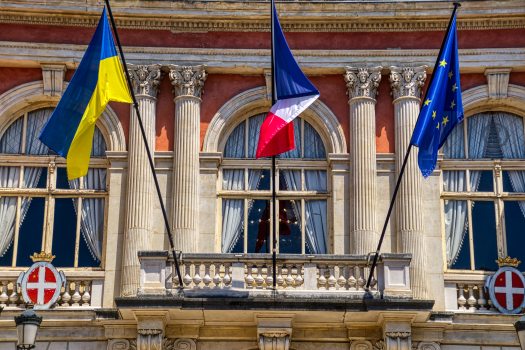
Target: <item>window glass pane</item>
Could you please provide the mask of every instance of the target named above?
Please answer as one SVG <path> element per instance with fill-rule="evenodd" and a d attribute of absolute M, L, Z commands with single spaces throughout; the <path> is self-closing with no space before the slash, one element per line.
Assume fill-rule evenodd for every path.
<path fill-rule="evenodd" d="M 102 134 L 98 127 L 95 126 L 95 128 L 91 153 L 92 158 L 93 157 L 104 157 L 105 155 L 106 149 L 107 151 L 106 143 Z"/>
<path fill-rule="evenodd" d="M 56 177 L 56 188 L 59 189 L 71 189 L 68 179 L 67 174 L 67 168 L 57 167 L 56 172 L 57 176 Z"/>
<path fill-rule="evenodd" d="M 493 172 L 494 171 L 490 170 L 482 171 L 471 171 L 470 182 L 472 192 L 494 192 L 493 181 Z"/>
<path fill-rule="evenodd" d="M 88 173 L 84 178 L 84 189 L 106 190 L 106 181 L 107 169 L 103 168 L 88 168 Z M 77 188 L 74 185 L 73 188 Z"/>
<path fill-rule="evenodd" d="M 245 180 L 244 169 L 223 169 L 223 179 L 222 190 L 245 190 Z"/>
<path fill-rule="evenodd" d="M 0 198 L 0 255 L 4 255 L 0 259 L 0 266 L 11 266 L 12 260 L 13 248 L 12 248 L 15 232 L 18 197 L 4 196 Z"/>
<path fill-rule="evenodd" d="M 310 254 L 327 254 L 327 200 L 305 200 L 306 228 L 305 234 L 306 246 L 306 252 Z"/>
<path fill-rule="evenodd" d="M 41 197 L 35 197 L 33 198 L 23 198 L 22 205 L 22 214 L 27 213 L 21 217 L 22 222 L 20 228 L 19 235 L 17 261 L 17 266 L 30 267 L 33 263 L 29 256 L 35 253 L 40 253 L 42 249 L 42 238 L 44 223 L 45 198 Z M 54 260 L 52 264 L 56 264 Z"/>
<path fill-rule="evenodd" d="M 279 200 L 279 253 L 284 254 L 301 254 L 302 252 L 301 244 L 302 240 L 301 235 L 301 222 L 300 218 L 301 210 L 301 201 Z"/>
<path fill-rule="evenodd" d="M 445 143 L 443 147 L 444 158 L 455 159 L 461 159 L 465 158 L 464 135 L 464 121 L 459 122 L 451 132 Z"/>
<path fill-rule="evenodd" d="M 224 153 L 224 157 L 231 158 L 245 158 L 245 152 L 245 121 L 243 121 L 236 127 L 230 135 L 226 143 Z"/>
<path fill-rule="evenodd" d="M 302 189 L 301 170 L 290 170 L 279 170 L 279 191 L 301 191 Z"/>
<path fill-rule="evenodd" d="M 503 189 L 504 192 L 515 192 L 510 178 L 510 173 L 512 172 L 506 171 L 502 171 L 502 175 Z"/>
<path fill-rule="evenodd" d="M 47 177 L 48 167 L 25 167 L 24 169 L 23 184 L 23 188 L 41 188 L 39 189 L 47 188 Z"/>
<path fill-rule="evenodd" d="M 54 109 L 52 108 L 45 108 L 37 110 L 28 113 L 27 125 L 26 144 L 26 154 L 41 155 L 47 155 L 49 148 L 38 139 L 44 127 L 52 113 Z"/>
<path fill-rule="evenodd" d="M 276 158 L 301 158 L 301 119 L 296 117 L 293 121 L 294 137 L 295 147 L 294 149 L 284 153 L 277 155 Z"/>
<path fill-rule="evenodd" d="M 58 267 L 74 267 L 76 232 L 77 215 L 72 198 L 56 198 L 55 201 L 54 222 L 52 246 L 52 252 L 56 256 L 52 263 Z"/>
<path fill-rule="evenodd" d="M 521 261 L 525 261 L 525 252 L 523 248 L 523 244 L 525 240 L 525 201 L 505 201 L 504 204 L 505 224 L 506 234 L 507 256 L 512 258 L 516 258 Z"/>
<path fill-rule="evenodd" d="M 23 116 L 14 122 L 7 130 L 2 137 L 0 141 L 0 153 L 17 154 L 21 153 L 22 136 L 23 120 Z"/>
<path fill-rule="evenodd" d="M 222 199 L 222 240 L 221 249 L 222 253 L 243 253 L 244 249 L 244 199 Z"/>
<path fill-rule="evenodd" d="M 102 251 L 104 228 L 105 202 L 105 198 L 83 198 L 82 202 L 81 231 L 81 235 L 79 245 L 79 252 L 78 267 L 96 267 L 100 266 L 100 261 L 102 257 Z M 74 199 L 73 201 L 75 209 L 78 205 L 78 200 Z"/>
<path fill-rule="evenodd" d="M 270 200 L 249 200 L 248 217 L 248 248 L 247 253 L 271 253 L 270 230 L 271 223 L 270 220 Z"/>
<path fill-rule="evenodd" d="M 271 180 L 270 173 L 271 173 L 269 169 L 249 169 L 249 178 L 248 180 L 249 190 L 269 191 L 271 188 Z"/>
<path fill-rule="evenodd" d="M 525 158 L 525 149 L 524 132 L 523 117 L 508 113 L 494 112 L 494 123 L 496 127 L 498 139 L 503 157 L 508 159 Z"/>
<path fill-rule="evenodd" d="M 305 170 L 305 186 L 307 191 L 327 191 L 327 170 Z"/>
<path fill-rule="evenodd" d="M 503 177 L 502 175 L 503 185 L 503 192 L 525 192 L 525 171 L 503 171 Z"/>
<path fill-rule="evenodd" d="M 304 139 L 304 146 L 305 158 L 326 158 L 326 154 L 323 142 L 317 131 L 307 122 L 305 120 L 304 131 L 305 132 Z"/>
<path fill-rule="evenodd" d="M 443 170 L 443 191 L 448 191 L 461 192 L 466 191 L 466 171 L 457 171 Z"/>
<path fill-rule="evenodd" d="M 447 257 L 447 267 L 454 269 L 471 269 L 470 258 L 470 252 L 469 237 L 467 221 L 467 201 L 444 200 L 445 224 L 446 245 Z"/>
<path fill-rule="evenodd" d="M 248 158 L 255 158 L 259 137 L 260 128 L 266 117 L 268 113 L 262 113 L 255 116 L 249 118 L 248 124 L 249 132 L 249 153 Z"/>
<path fill-rule="evenodd" d="M 497 244 L 494 201 L 478 201 L 473 202 L 472 213 L 474 245 L 475 270 L 495 271 L 499 268 L 496 262 L 498 258 L 497 251 Z"/>
<path fill-rule="evenodd" d="M 493 117 L 489 114 L 481 113 L 468 117 L 467 120 L 468 146 L 469 150 L 469 158 L 472 159 L 484 158 L 487 147 L 490 130 L 490 125 Z"/>
<path fill-rule="evenodd" d="M 9 188 L 17 188 L 19 187 L 20 175 L 20 167 L 2 166 L 0 166 L 0 187 Z"/>

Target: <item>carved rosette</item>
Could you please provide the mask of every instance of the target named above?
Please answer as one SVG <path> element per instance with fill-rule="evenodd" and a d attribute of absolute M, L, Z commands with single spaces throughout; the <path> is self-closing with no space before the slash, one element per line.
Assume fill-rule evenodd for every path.
<path fill-rule="evenodd" d="M 345 68 L 346 72 L 344 77 L 347 87 L 347 94 L 350 100 L 361 97 L 367 97 L 373 99 L 375 99 L 381 78 L 381 71 L 382 67 L 379 66 L 374 68 L 356 68 L 347 66 Z"/>
<path fill-rule="evenodd" d="M 204 83 L 207 78 L 207 74 L 205 70 L 206 65 L 190 66 L 169 65 L 170 71 L 169 76 L 174 89 L 175 98 L 182 96 L 192 96 L 200 99 L 202 94 L 204 93 Z"/>
<path fill-rule="evenodd" d="M 146 96 L 150 97 L 155 98 L 160 91 L 159 87 L 164 74 L 161 70 L 161 64 L 145 65 L 138 65 L 128 64 L 128 74 L 129 74 L 135 95 L 139 96 Z"/>
<path fill-rule="evenodd" d="M 391 94 L 394 98 L 394 101 L 401 97 L 413 97 L 420 99 L 421 97 L 422 89 L 425 83 L 427 75 L 426 74 L 427 65 L 415 67 L 406 67 L 402 68 L 393 66 L 390 67 L 391 72 L 389 78 L 391 90 Z"/>

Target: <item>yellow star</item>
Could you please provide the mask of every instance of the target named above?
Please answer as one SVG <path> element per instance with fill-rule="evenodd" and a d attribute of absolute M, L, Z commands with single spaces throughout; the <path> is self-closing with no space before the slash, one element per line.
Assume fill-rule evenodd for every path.
<path fill-rule="evenodd" d="M 445 67 L 447 63 L 445 60 L 446 59 L 442 59 L 444 60 L 439 62 L 439 66 L 441 66 Z"/>
<path fill-rule="evenodd" d="M 448 77 L 449 75 L 449 79 L 451 79 L 453 75 L 453 73 L 454 72 L 450 71 Z"/>
<path fill-rule="evenodd" d="M 437 128 L 438 130 L 439 128 L 439 123 L 438 121 Z"/>
<path fill-rule="evenodd" d="M 457 84 L 454 84 L 452 88 L 452 92 L 455 92 L 456 89 L 458 89 Z"/>
<path fill-rule="evenodd" d="M 436 115 L 436 111 L 433 111 L 432 118 L 435 119 Z"/>
<path fill-rule="evenodd" d="M 427 99 L 424 104 L 425 106 L 432 102 L 431 100 Z"/>
<path fill-rule="evenodd" d="M 442 122 L 443 125 L 445 126 L 448 121 L 449 121 L 448 118 L 449 117 L 444 117 L 443 121 Z"/>
<path fill-rule="evenodd" d="M 452 101 L 450 108 L 452 109 L 455 105 L 454 101 Z"/>

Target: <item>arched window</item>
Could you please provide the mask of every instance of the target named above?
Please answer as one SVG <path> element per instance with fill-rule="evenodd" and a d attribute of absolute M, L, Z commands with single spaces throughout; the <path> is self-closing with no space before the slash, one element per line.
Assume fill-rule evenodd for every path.
<path fill-rule="evenodd" d="M 278 156 L 276 177 L 279 225 L 277 225 L 278 245 L 278 252 L 282 254 L 327 254 L 328 207 L 328 198 L 330 191 L 329 171 L 324 144 L 317 131 L 308 122 L 301 118 L 294 119 L 295 149 Z M 226 253 L 270 253 L 273 236 L 271 221 L 272 216 L 271 159 L 254 160 L 261 126 L 266 116 L 266 112 L 246 119 L 239 124 L 229 136 L 224 151 L 224 159 L 221 167 L 222 181 L 220 194 L 222 209 L 221 252 Z"/>
<path fill-rule="evenodd" d="M 521 260 L 525 259 L 525 254 L 522 248 L 525 235 L 525 162 L 524 122 L 522 116 L 501 112 L 486 112 L 470 116 L 455 127 L 443 148 L 445 158 L 442 164 L 443 188 L 442 196 L 444 200 L 445 230 L 448 268 L 494 271 L 498 269 L 497 258 L 509 256 Z"/>
<path fill-rule="evenodd" d="M 42 251 L 49 252 L 56 256 L 52 263 L 58 267 L 97 267 L 101 265 L 106 199 L 107 195 L 106 186 L 107 161 L 105 157 L 106 145 L 104 138 L 99 129 L 95 128 L 90 167 L 87 175 L 80 179 L 68 181 L 65 160 L 39 141 L 38 137 L 53 111 L 53 108 L 43 108 L 24 114 L 10 125 L 0 139 L 0 266 L 29 266 L 33 263 L 28 256 Z"/>

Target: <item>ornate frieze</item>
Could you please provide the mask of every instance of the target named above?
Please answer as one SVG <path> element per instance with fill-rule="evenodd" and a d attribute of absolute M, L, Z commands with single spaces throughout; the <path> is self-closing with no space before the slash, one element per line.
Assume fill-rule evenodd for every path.
<path fill-rule="evenodd" d="M 382 67 L 366 68 L 356 68 L 347 66 L 345 68 L 346 72 L 344 77 L 347 87 L 347 94 L 350 100 L 360 97 L 368 97 L 372 99 L 375 99 L 381 78 L 381 71 Z"/>
<path fill-rule="evenodd" d="M 392 90 L 391 93 L 396 101 L 399 97 L 410 97 L 421 98 L 421 93 L 427 76 L 426 71 L 427 65 L 416 67 L 406 67 L 402 68 L 393 66 L 390 67 L 390 77 L 389 75 L 390 86 Z"/>
<path fill-rule="evenodd" d="M 205 70 L 206 65 L 190 66 L 169 65 L 170 71 L 169 75 L 171 82 L 174 87 L 174 93 L 176 97 L 183 96 L 191 96 L 199 98 L 204 92 L 203 87 L 208 75 Z"/>
<path fill-rule="evenodd" d="M 135 95 L 149 96 L 150 97 L 156 98 L 157 94 L 160 90 L 159 89 L 160 84 L 164 74 L 161 70 L 161 64 L 145 65 L 138 65 L 128 64 L 128 73 L 130 77 Z"/>

